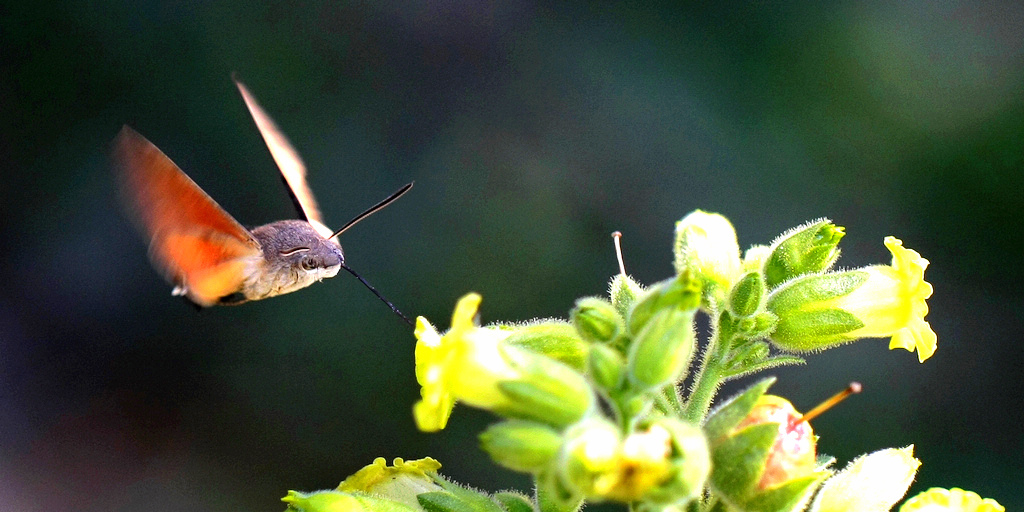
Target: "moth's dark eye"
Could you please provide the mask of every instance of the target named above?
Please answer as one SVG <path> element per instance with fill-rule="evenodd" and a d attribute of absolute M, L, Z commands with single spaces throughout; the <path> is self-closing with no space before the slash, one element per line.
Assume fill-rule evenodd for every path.
<path fill-rule="evenodd" d="M 302 259 L 300 263 L 303 269 L 308 270 L 312 270 L 318 267 L 318 263 L 316 259 L 311 257 L 307 257 Z"/>

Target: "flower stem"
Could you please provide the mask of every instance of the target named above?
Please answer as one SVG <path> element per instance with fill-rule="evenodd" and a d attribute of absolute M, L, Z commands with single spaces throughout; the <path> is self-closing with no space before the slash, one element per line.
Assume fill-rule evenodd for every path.
<path fill-rule="evenodd" d="M 688 399 L 683 409 L 682 418 L 696 424 L 700 424 L 710 408 L 715 395 L 723 379 L 723 371 L 722 364 L 726 359 L 731 349 L 732 331 L 729 322 L 723 322 L 720 314 L 717 323 L 717 328 L 710 338 L 704 352 L 703 358 Z"/>

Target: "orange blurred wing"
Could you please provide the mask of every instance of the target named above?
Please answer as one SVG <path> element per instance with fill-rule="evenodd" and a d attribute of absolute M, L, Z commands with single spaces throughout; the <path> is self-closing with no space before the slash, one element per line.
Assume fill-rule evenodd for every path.
<path fill-rule="evenodd" d="M 246 276 L 261 259 L 260 243 L 249 232 L 225 211 L 154 145 L 126 125 L 114 140 L 113 155 L 121 185 L 122 195 L 143 232 L 150 240 L 150 256 L 153 263 L 176 288 L 175 293 L 186 294 L 193 302 L 205 306 L 214 305 L 220 298 L 239 291 Z"/>
<path fill-rule="evenodd" d="M 312 225 L 320 235 L 326 238 L 331 236 L 331 230 L 324 225 L 317 203 L 306 181 L 306 168 L 301 158 L 288 140 L 259 104 L 243 83 L 233 78 L 243 98 L 289 189 L 291 196 L 304 219 Z"/>

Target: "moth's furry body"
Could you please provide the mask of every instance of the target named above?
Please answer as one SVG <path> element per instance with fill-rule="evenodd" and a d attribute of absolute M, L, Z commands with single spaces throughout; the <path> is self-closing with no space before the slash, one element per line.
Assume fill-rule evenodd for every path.
<path fill-rule="evenodd" d="M 410 188 L 409 184 L 351 221 L 346 227 L 334 233 L 323 224 L 317 204 L 305 180 L 305 166 L 288 141 L 244 86 L 236 80 L 236 84 L 283 177 L 301 219 L 278 221 L 247 230 L 222 208 L 154 145 L 129 127 L 124 126 L 114 141 L 113 155 L 125 203 L 150 243 L 150 258 L 154 265 L 174 287 L 172 294 L 184 296 L 197 305 L 237 304 L 292 292 L 336 275 L 345 264 L 342 249 L 334 237 L 352 224 L 387 205 Z"/>

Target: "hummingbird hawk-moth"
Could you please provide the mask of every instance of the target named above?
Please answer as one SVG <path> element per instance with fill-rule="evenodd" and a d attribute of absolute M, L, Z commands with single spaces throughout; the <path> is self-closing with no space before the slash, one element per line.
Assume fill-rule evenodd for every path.
<path fill-rule="evenodd" d="M 411 188 L 410 183 L 356 217 L 336 232 L 324 226 L 317 203 L 306 181 L 306 167 L 290 143 L 244 85 L 236 79 L 235 83 L 279 170 L 298 212 L 299 219 L 277 221 L 248 230 L 219 205 L 152 143 L 129 127 L 124 126 L 113 142 L 113 158 L 124 202 L 149 242 L 149 255 L 153 264 L 174 287 L 172 294 L 184 296 L 198 306 L 237 304 L 292 292 L 336 275 L 341 268 L 351 272 L 398 313 L 395 308 L 347 266 L 337 236 L 352 225 L 391 203 Z"/>

